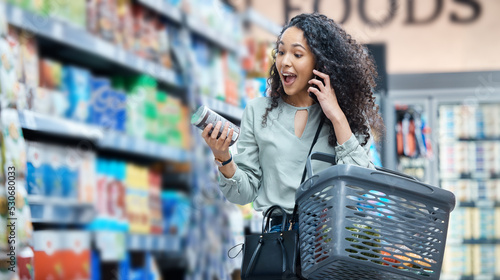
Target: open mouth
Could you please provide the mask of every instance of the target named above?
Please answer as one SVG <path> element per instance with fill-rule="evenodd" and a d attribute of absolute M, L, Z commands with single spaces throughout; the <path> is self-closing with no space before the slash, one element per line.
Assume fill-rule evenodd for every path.
<path fill-rule="evenodd" d="M 295 80 L 296 80 L 297 76 L 294 74 L 287 73 L 283 73 L 283 81 L 286 86 L 292 85 Z"/>

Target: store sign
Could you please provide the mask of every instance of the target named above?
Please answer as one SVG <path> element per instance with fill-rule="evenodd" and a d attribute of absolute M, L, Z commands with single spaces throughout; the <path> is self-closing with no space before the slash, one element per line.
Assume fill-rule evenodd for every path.
<path fill-rule="evenodd" d="M 364 23 L 370 26 L 382 27 L 391 23 L 395 17 L 397 13 L 406 13 L 404 24 L 409 25 L 415 25 L 430 24 L 442 16 L 448 17 L 451 22 L 457 24 L 467 24 L 472 23 L 479 19 L 482 11 L 482 7 L 479 0 L 436 0 L 430 1 L 406 0 L 386 0 L 388 11 L 382 19 L 376 19 L 372 11 L 370 11 L 367 5 L 369 1 L 365 0 L 351 1 L 353 0 L 342 0 L 343 4 L 341 8 L 343 9 L 342 17 L 334 20 L 342 24 L 348 22 L 351 14 L 357 12 Z M 292 3 L 292 0 L 284 0 L 285 22 L 288 22 L 294 12 L 303 11 L 305 7 Z M 424 17 L 417 18 L 416 12 L 418 5 L 428 5 L 430 2 L 432 6 L 432 13 Z M 312 0 L 312 10 L 317 12 L 324 13 L 320 8 L 324 2 L 331 1 Z M 443 14 L 444 1 L 450 2 L 445 5 L 452 5 L 453 9 L 447 14 Z M 402 4 L 406 4 L 406 11 L 401 10 Z M 353 3 L 358 5 L 354 10 Z"/>

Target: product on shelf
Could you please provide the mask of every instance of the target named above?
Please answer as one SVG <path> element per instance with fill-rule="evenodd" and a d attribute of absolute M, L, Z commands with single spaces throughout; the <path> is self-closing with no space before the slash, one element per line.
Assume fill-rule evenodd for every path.
<path fill-rule="evenodd" d="M 45 157 L 46 155 L 45 150 L 43 146 L 36 142 L 26 141 L 27 151 L 27 188 L 28 194 L 33 195 L 46 195 L 44 176 L 45 171 L 44 168 L 44 164 L 46 161 Z"/>
<path fill-rule="evenodd" d="M 91 92 L 90 83 L 91 75 L 89 71 L 72 66 L 65 66 L 63 69 L 63 86 L 64 90 L 68 95 L 69 107 L 66 113 L 66 118 L 72 119 L 81 122 L 87 122 L 89 119 L 89 108 L 91 100 Z"/>
<path fill-rule="evenodd" d="M 148 204 L 150 209 L 151 219 L 151 228 L 150 232 L 153 234 L 159 234 L 163 233 L 163 219 L 162 212 L 161 189 L 161 174 L 150 170 L 149 175 L 149 202 Z"/>
<path fill-rule="evenodd" d="M 0 58 L 0 90 L 1 92 L 0 99 L 2 107 L 15 107 L 18 99 L 20 88 L 18 80 L 18 74 L 16 70 L 16 66 L 18 65 L 19 58 L 18 60 L 18 42 L 14 40 L 11 36 L 5 38 L 0 36 L 0 53 L 2 54 Z"/>
<path fill-rule="evenodd" d="M 63 67 L 61 63 L 45 58 L 39 60 L 40 65 L 39 69 L 40 78 L 39 83 L 40 81 L 40 86 L 47 89 L 60 90 L 62 89 L 63 75 Z"/>
<path fill-rule="evenodd" d="M 19 270 L 18 273 L 19 279 L 35 279 L 34 270 L 34 253 L 31 247 L 26 246 L 20 250 L 19 255 L 17 259 L 18 263 L 17 264 Z"/>
<path fill-rule="evenodd" d="M 150 233 L 151 227 L 151 216 L 148 204 L 149 194 L 148 187 L 149 183 L 148 178 L 148 172 L 147 168 L 128 163 L 126 167 L 126 183 L 127 187 L 126 194 L 126 208 L 128 220 L 130 224 L 130 232 L 146 234 Z"/>
<path fill-rule="evenodd" d="M 90 257 L 91 237 L 90 232 L 75 230 L 68 230 L 60 233 L 63 240 L 63 244 L 61 252 L 61 256 L 64 272 L 64 279 L 90 279 L 91 275 L 90 266 Z"/>
<path fill-rule="evenodd" d="M 461 275 L 470 276 L 472 275 L 472 250 L 471 245 L 448 245 L 445 250 L 441 274 L 444 275 L 456 276 L 460 277 Z"/>
<path fill-rule="evenodd" d="M 161 196 L 163 208 L 164 232 L 168 234 L 173 234 L 179 236 L 185 236 L 187 233 L 189 218 L 191 211 L 191 204 L 189 200 L 186 196 L 179 192 L 173 191 L 162 191 Z"/>
<path fill-rule="evenodd" d="M 63 152 L 63 148 L 59 146 L 46 146 L 46 160 L 44 165 L 45 171 L 44 178 L 46 190 L 46 195 L 50 197 L 63 197 L 63 163 L 63 159 L 64 155 Z"/>
<path fill-rule="evenodd" d="M 2 136 L 3 140 L 1 141 L 3 158 L 4 170 L 5 174 L 7 174 L 9 167 L 11 172 L 14 167 L 16 174 L 16 180 L 23 180 L 26 173 L 26 146 L 20 124 L 17 110 L 11 109 L 3 109 L 0 113 L 1 114 L 0 118 L 1 122 Z"/>
<path fill-rule="evenodd" d="M 79 151 L 80 159 L 81 164 L 79 168 L 79 192 L 78 196 L 80 202 L 85 203 L 90 203 L 94 204 L 97 197 L 96 186 L 97 182 L 96 175 L 96 156 L 95 152 L 87 151 Z"/>

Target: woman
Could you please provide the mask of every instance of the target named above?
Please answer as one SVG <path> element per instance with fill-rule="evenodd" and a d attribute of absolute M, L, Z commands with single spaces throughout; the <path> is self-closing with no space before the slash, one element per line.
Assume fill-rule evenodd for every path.
<path fill-rule="evenodd" d="M 283 29 L 278 38 L 268 81 L 270 97 L 260 98 L 250 101 L 244 111 L 241 122 L 241 133 L 237 144 L 238 154 L 232 157 L 228 147 L 234 131 L 228 131 L 228 126 L 221 128 L 221 123 L 216 124 L 213 132 L 209 135 L 212 125 L 207 126 L 201 134 L 211 149 L 218 164 L 220 173 L 219 186 L 226 198 L 233 203 L 242 204 L 253 202 L 256 210 L 263 211 L 273 205 L 281 205 L 289 214 L 293 211 L 296 190 L 300 185 L 306 159 L 321 118 L 325 120 L 312 152 L 317 151 L 336 154 L 338 164 L 353 164 L 369 168 L 374 168 L 368 156 L 370 133 L 378 131 L 384 127 L 371 91 L 375 86 L 376 71 L 373 61 L 362 46 L 357 43 L 338 25 L 326 16 L 315 13 L 297 15 Z M 317 172 L 327 167 L 325 163 L 313 161 L 313 170 Z M 217 139 L 218 133 L 222 128 L 222 135 Z"/>

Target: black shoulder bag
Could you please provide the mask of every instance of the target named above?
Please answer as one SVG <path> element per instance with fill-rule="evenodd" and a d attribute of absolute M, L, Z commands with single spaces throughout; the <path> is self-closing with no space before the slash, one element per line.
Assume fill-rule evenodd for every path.
<path fill-rule="evenodd" d="M 292 222 L 298 222 L 296 204 L 291 218 L 280 205 L 273 205 L 265 212 L 262 225 L 262 233 L 258 234 L 246 235 L 243 247 L 243 257 L 241 279 L 251 280 L 282 279 L 300 279 L 300 260 L 298 246 L 298 230 L 292 230 Z M 278 209 L 283 215 L 281 228 L 282 232 L 269 233 L 271 215 Z M 308 157 L 318 138 L 322 126 L 324 122 L 324 118 L 322 117 L 309 151 Z M 305 168 L 301 183 L 305 180 L 306 170 Z M 286 229 L 286 222 L 290 220 L 290 228 Z"/>

